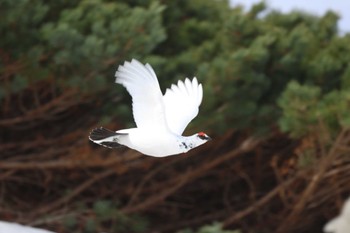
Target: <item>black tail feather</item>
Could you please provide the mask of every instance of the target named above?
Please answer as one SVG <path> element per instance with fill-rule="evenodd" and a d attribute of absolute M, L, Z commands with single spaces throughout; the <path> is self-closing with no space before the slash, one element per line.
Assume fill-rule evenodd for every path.
<path fill-rule="evenodd" d="M 94 140 L 92 141 L 99 140 L 103 140 L 103 139 L 117 135 L 119 134 L 115 132 L 102 127 L 99 128 L 97 128 L 93 129 L 89 136 L 90 140 Z"/>
<path fill-rule="evenodd" d="M 107 142 L 101 142 L 100 144 L 103 146 L 110 148 L 113 148 L 111 149 L 116 148 L 122 147 L 124 146 L 116 142 L 109 142 L 105 141 Z"/>
<path fill-rule="evenodd" d="M 91 131 L 89 138 L 92 141 L 103 146 L 110 148 L 116 148 L 123 147 L 123 145 L 119 144 L 117 139 L 118 137 L 113 136 L 128 135 L 128 133 L 118 133 L 107 129 L 102 127 L 99 128 L 96 128 Z M 111 139 L 110 137 L 115 137 L 113 138 Z M 103 140 L 106 139 L 108 140 Z"/>

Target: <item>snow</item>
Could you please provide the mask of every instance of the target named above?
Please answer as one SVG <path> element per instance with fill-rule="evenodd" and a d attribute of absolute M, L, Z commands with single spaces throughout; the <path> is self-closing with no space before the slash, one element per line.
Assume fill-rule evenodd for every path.
<path fill-rule="evenodd" d="M 17 223 L 6 222 L 4 221 L 0 221 L 0 233 L 54 233 L 54 232 L 42 229 L 36 228 L 31 227 L 22 225 Z"/>

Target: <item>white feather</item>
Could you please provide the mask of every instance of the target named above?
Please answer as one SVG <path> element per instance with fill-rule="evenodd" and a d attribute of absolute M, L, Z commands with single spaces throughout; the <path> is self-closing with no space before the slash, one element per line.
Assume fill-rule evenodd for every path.
<path fill-rule="evenodd" d="M 203 133 L 190 136 L 181 136 L 188 123 L 198 114 L 198 108 L 201 103 L 203 95 L 202 85 L 200 85 L 195 77 L 191 82 L 187 77 L 184 81 L 178 81 L 177 85 L 172 84 L 163 97 L 155 72 L 149 64 L 144 65 L 134 59 L 130 62 L 125 62 L 123 66 L 119 66 L 116 76 L 116 83 L 122 84 L 127 90 L 132 97 L 133 105 L 133 115 L 137 128 L 117 130 L 115 135 L 106 129 L 98 128 L 92 131 L 89 138 L 96 143 L 107 147 L 114 148 L 123 145 L 147 155 L 158 157 L 162 157 L 186 152 L 205 143 L 210 140 L 209 136 Z"/>
<path fill-rule="evenodd" d="M 133 105 L 133 114 L 135 122 L 138 128 L 158 128 L 164 130 L 168 129 L 165 118 L 163 98 L 157 78 L 152 68 L 149 64 L 144 65 L 134 59 L 130 62 L 125 62 L 123 66 L 119 66 L 118 70 L 115 75 L 116 77 L 116 83 L 122 84 L 127 90 L 132 97 Z"/>
<path fill-rule="evenodd" d="M 191 82 L 187 77 L 184 83 L 182 80 L 178 81 L 177 85 L 172 84 L 170 89 L 168 88 L 163 98 L 155 72 L 149 64 L 144 65 L 136 60 L 134 59 L 130 62 L 125 62 L 123 66 L 119 66 L 118 70 L 116 73 L 116 83 L 122 84 L 128 91 L 132 97 L 133 103 L 133 114 L 135 122 L 138 128 L 149 128 L 170 129 L 170 131 L 178 135 L 181 135 L 191 120 L 197 116 L 202 99 L 202 85 L 198 83 L 197 79 L 195 77 Z"/>
<path fill-rule="evenodd" d="M 193 78 L 192 82 L 186 77 L 185 82 L 179 81 L 177 85 L 172 85 L 170 89 L 168 88 L 164 96 L 165 112 L 166 117 L 170 130 L 174 133 L 181 136 L 183 132 L 192 119 L 197 116 L 202 99 L 202 94 L 203 92 L 201 84 L 198 84 L 197 78 Z"/>

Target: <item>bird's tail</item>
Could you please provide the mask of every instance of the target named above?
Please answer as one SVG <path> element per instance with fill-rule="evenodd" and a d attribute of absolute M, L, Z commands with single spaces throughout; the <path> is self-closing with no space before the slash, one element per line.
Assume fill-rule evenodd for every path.
<path fill-rule="evenodd" d="M 95 143 L 110 148 L 117 148 L 123 146 L 117 142 L 119 141 L 118 138 L 122 135 L 128 135 L 123 133 L 118 133 L 107 129 L 102 127 L 99 128 L 96 128 L 92 130 L 90 134 L 89 139 Z"/>

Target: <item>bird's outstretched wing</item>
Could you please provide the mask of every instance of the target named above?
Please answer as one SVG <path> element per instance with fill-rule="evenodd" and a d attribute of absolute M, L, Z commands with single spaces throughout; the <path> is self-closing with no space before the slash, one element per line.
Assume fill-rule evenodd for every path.
<path fill-rule="evenodd" d="M 125 62 L 123 66 L 119 66 L 115 75 L 116 77 L 115 82 L 124 86 L 132 97 L 133 114 L 135 122 L 138 128 L 161 128 L 168 129 L 165 117 L 165 113 L 162 93 L 155 73 L 151 66 L 148 64 L 145 65 L 134 59 L 130 62 Z"/>
<path fill-rule="evenodd" d="M 203 93 L 202 85 L 198 83 L 197 79 L 193 78 L 192 83 L 187 77 L 184 82 L 179 80 L 176 86 L 174 83 L 171 87 L 166 90 L 164 97 L 165 114 L 168 125 L 170 130 L 174 133 L 181 135 L 191 120 L 196 116 L 197 116 L 202 99 Z"/>

